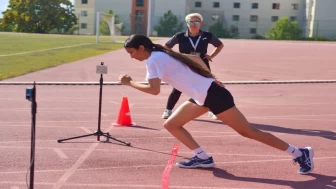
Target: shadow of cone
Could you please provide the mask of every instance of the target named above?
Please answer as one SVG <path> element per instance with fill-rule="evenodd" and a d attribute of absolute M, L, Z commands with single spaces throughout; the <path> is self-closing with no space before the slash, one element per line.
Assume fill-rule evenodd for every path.
<path fill-rule="evenodd" d="M 118 117 L 115 123 L 112 123 L 113 126 L 133 126 L 136 124 L 132 123 L 132 121 L 130 111 L 129 105 L 128 103 L 128 99 L 127 97 L 123 97 Z"/>

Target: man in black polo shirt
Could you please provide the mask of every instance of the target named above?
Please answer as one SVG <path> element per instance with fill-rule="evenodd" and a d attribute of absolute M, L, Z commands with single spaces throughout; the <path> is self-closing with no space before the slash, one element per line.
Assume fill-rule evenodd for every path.
<path fill-rule="evenodd" d="M 203 19 L 201 15 L 197 13 L 190 13 L 185 18 L 188 28 L 188 30 L 184 32 L 180 32 L 174 35 L 165 45 L 166 48 L 173 48 L 177 44 L 179 44 L 179 51 L 180 53 L 197 55 L 201 57 L 206 66 L 210 69 L 209 61 L 210 61 L 221 51 L 224 46 L 222 42 L 214 35 L 210 32 L 203 31 L 200 29 Z M 167 102 L 166 109 L 161 117 L 166 120 L 172 113 L 172 110 L 181 96 L 181 92 L 174 88 L 169 97 Z M 215 48 L 213 52 L 209 56 L 207 53 L 208 44 L 212 44 Z M 209 112 L 209 116 L 216 119 L 216 116 Z"/>

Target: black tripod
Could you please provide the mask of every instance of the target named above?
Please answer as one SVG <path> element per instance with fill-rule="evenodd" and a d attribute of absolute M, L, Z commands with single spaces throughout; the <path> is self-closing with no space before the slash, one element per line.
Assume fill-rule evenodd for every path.
<path fill-rule="evenodd" d="M 63 141 L 80 138 L 91 136 L 97 136 L 97 141 L 100 141 L 100 136 L 104 136 L 108 139 L 111 139 L 117 141 L 126 145 L 130 147 L 131 143 L 125 142 L 115 138 L 111 137 L 111 135 L 107 132 L 108 133 L 104 133 L 102 132 L 100 127 L 101 123 L 101 112 L 102 94 L 103 78 L 103 74 L 106 73 L 107 73 L 107 68 L 105 67 L 103 62 L 102 61 L 101 66 L 97 66 L 97 73 L 100 73 L 100 91 L 99 106 L 98 123 L 98 130 L 91 134 L 90 134 L 79 136 L 63 139 L 56 140 L 59 142 L 57 143 L 59 143 Z"/>

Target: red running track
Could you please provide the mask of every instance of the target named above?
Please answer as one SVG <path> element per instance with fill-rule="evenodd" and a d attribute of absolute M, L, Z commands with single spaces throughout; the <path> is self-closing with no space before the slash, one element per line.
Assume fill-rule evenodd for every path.
<path fill-rule="evenodd" d="M 36 139 L 35 188 L 60 188 L 65 189 L 96 188 L 161 188 L 162 175 L 171 154 L 172 144 L 179 144 L 176 162 L 192 156 L 189 149 L 172 137 L 162 126 L 164 121 L 160 118 L 172 86 L 163 86 L 160 96 L 147 95 L 124 86 L 104 86 L 103 92 L 102 123 L 102 130 L 111 133 L 113 137 L 132 143 L 132 147 L 123 146 L 116 142 L 96 142 L 96 136 L 57 143 L 58 139 L 91 133 L 97 129 L 99 86 L 37 86 L 37 101 L 38 105 Z M 172 167 L 169 180 L 170 188 L 204 189 L 208 188 L 235 189 L 240 188 L 313 189 L 336 188 L 336 171 L 336 131 L 335 127 L 336 119 L 336 84 L 279 84 L 277 85 L 228 85 L 227 87 L 233 94 L 238 107 L 256 128 L 269 132 L 298 147 L 311 146 L 315 148 L 315 169 L 313 173 L 305 176 L 296 173 L 298 166 L 292 164 L 291 158 L 285 153 L 240 136 L 227 126 L 209 118 L 205 115 L 187 124 L 186 127 L 206 151 L 214 157 L 217 166 L 212 169 L 197 169 L 189 170 Z M 0 100 L 0 188 L 26 188 L 26 174 L 29 166 L 30 148 L 30 129 L 31 125 L 30 102 L 25 99 L 25 86 L 0 86 L 1 95 Z M 70 73 L 69 68 L 80 62 L 65 65 L 15 78 L 7 81 L 62 81 L 96 81 L 98 77 L 94 72 L 96 64 L 109 56 L 109 60 L 114 63 L 117 70 L 127 70 L 140 81 L 146 74 L 139 71 L 135 72 L 136 68 L 143 69 L 143 64 L 133 61 L 112 61 L 119 57 L 108 55 L 124 54 L 121 50 L 93 58 L 89 61 L 84 60 L 81 72 L 75 69 Z M 259 74 L 253 73 L 255 68 L 241 57 L 253 59 L 252 53 L 236 55 L 239 60 L 233 66 L 245 65 L 241 67 L 250 71 L 236 78 L 243 80 L 256 80 L 263 77 L 261 73 L 269 73 L 269 79 L 310 79 L 312 71 L 297 58 L 292 58 L 292 67 L 300 69 L 298 74 L 282 70 L 278 64 L 258 69 Z M 128 96 L 132 119 L 137 125 L 133 127 L 114 127 L 110 124 L 116 120 L 122 96 Z M 315 69 L 313 79 L 335 79 L 332 75 L 335 71 L 324 56 L 318 65 L 306 63 Z M 229 62 L 225 62 L 225 66 L 221 67 L 219 62 L 213 63 L 213 70 L 218 71 L 220 77 L 235 80 L 235 76 L 226 75 L 222 70 L 228 69 Z M 228 40 L 227 54 L 236 50 L 241 42 Z M 271 52 L 285 44 L 274 45 L 272 41 L 262 42 L 253 51 L 268 43 Z M 267 65 L 268 54 L 259 54 L 260 60 L 259 65 Z M 110 71 L 109 80 L 115 81 L 116 72 Z M 329 44 L 322 44 L 320 48 L 330 49 Z M 292 51 L 283 49 L 282 53 L 291 55 Z M 253 41 L 248 41 L 244 45 L 259 43 Z M 310 43 L 299 43 L 304 47 L 311 45 Z M 188 98 L 183 95 L 179 104 Z M 229 59 L 230 55 L 223 55 L 222 59 Z M 312 52 L 303 52 L 307 56 L 311 56 Z M 83 78 L 75 76 L 82 74 Z M 234 72 L 239 73 L 238 67 Z"/>

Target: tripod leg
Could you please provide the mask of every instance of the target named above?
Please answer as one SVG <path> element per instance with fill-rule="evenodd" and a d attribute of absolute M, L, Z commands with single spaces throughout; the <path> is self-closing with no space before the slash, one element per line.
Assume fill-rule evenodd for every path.
<path fill-rule="evenodd" d="M 90 136 L 94 136 L 98 134 L 95 133 L 91 133 L 93 134 L 90 134 L 79 136 L 69 138 L 56 140 L 59 142 L 57 143 L 59 143 L 63 141 L 74 139 L 86 137 Z"/>
<path fill-rule="evenodd" d="M 108 133 L 103 133 L 102 136 L 106 136 L 105 137 L 119 142 L 124 144 L 128 146 L 131 146 L 131 143 L 122 141 L 118 139 L 111 137 L 112 136 Z"/>

